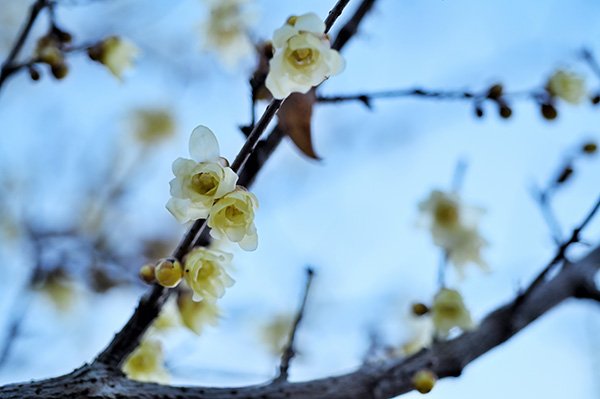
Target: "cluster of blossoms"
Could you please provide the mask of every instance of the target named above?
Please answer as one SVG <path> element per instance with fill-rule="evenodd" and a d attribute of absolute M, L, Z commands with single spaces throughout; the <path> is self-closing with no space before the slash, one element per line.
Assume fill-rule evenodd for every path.
<path fill-rule="evenodd" d="M 255 50 L 248 33 L 252 19 L 248 14 L 245 6 L 249 0 L 203 0 L 208 6 L 209 17 L 202 26 L 202 30 L 204 41 L 203 46 L 208 50 L 215 51 L 222 63 L 229 67 L 234 67 L 242 60 L 253 54 Z"/>
<path fill-rule="evenodd" d="M 464 266 L 470 263 L 474 263 L 485 269 L 487 266 L 481 255 L 481 249 L 487 245 L 486 240 L 480 235 L 477 225 L 480 217 L 483 213 L 482 209 L 466 205 L 460 201 L 459 195 L 452 193 L 446 193 L 435 189 L 427 199 L 419 203 L 419 209 L 426 224 L 431 232 L 434 244 L 442 248 L 447 254 L 449 260 L 461 271 Z"/>
<path fill-rule="evenodd" d="M 293 92 L 306 93 L 314 86 L 319 84 L 329 77 L 340 73 L 344 67 L 344 60 L 336 50 L 331 49 L 329 38 L 325 33 L 325 24 L 315 13 L 308 13 L 300 16 L 293 16 L 288 19 L 285 25 L 275 31 L 272 42 L 274 54 L 270 61 L 269 72 L 266 79 L 266 86 L 274 98 L 281 99 L 286 97 Z"/>
<path fill-rule="evenodd" d="M 573 104 L 578 104 L 582 102 L 587 95 L 587 91 L 584 77 L 574 72 L 559 69 L 552 74 L 548 80 L 546 85 L 546 89 L 550 96 L 559 98 L 566 102 Z"/>

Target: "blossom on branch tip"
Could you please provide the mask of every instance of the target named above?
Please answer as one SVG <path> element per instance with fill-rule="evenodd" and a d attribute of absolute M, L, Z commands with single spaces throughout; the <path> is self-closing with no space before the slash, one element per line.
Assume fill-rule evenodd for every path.
<path fill-rule="evenodd" d="M 314 86 L 319 84 L 329 77 L 340 73 L 344 67 L 344 60 L 338 52 L 332 49 L 328 37 L 325 33 L 325 24 L 315 13 L 308 13 L 303 15 L 290 17 L 284 26 L 276 30 L 273 37 L 274 56 L 270 61 L 270 69 L 266 79 L 266 86 L 275 98 L 283 99 L 293 92 L 306 93 Z"/>
<path fill-rule="evenodd" d="M 143 382 L 152 382 L 166 384 L 169 378 L 168 373 L 164 365 L 164 358 L 161 344 L 158 340 L 144 339 L 140 344 L 127 358 L 122 368 L 123 372 L 131 379 Z"/>
<path fill-rule="evenodd" d="M 96 45 L 89 48 L 88 54 L 90 58 L 104 65 L 117 79 L 122 80 L 123 75 L 126 70 L 132 68 L 135 60 L 141 51 L 132 42 L 117 36 L 111 36 Z"/>
<path fill-rule="evenodd" d="M 464 331 L 471 329 L 474 327 L 470 314 L 465 305 L 461 295 L 458 291 L 451 289 L 443 288 L 436 294 L 431 310 L 431 314 L 436 334 L 440 337 L 446 338 L 453 328 L 457 327 Z"/>
<path fill-rule="evenodd" d="M 158 262 L 154 271 L 156 282 L 164 287 L 171 288 L 176 287 L 180 282 L 182 278 L 183 273 L 181 265 L 176 259 L 163 259 Z"/>
<path fill-rule="evenodd" d="M 193 291 L 193 298 L 195 301 L 208 300 L 215 300 L 223 296 L 226 288 L 230 287 L 235 283 L 226 270 L 233 257 L 231 254 L 217 250 L 213 250 L 202 247 L 197 247 L 187 254 L 184 261 L 184 278 L 187 284 Z"/>
<path fill-rule="evenodd" d="M 226 161 L 219 156 L 219 147 L 218 142 L 213 132 L 205 126 L 198 126 L 192 133 L 189 143 L 189 149 L 192 159 L 177 158 L 174 162 L 172 168 L 175 177 L 170 183 L 170 192 L 172 197 L 167 204 L 167 209 L 181 222 L 206 218 L 214 202 L 235 189 L 238 177 L 234 171 L 226 165 Z"/>
<path fill-rule="evenodd" d="M 213 206 L 207 220 L 207 224 L 211 229 L 210 233 L 213 238 L 220 239 L 226 236 L 230 241 L 238 243 L 241 248 L 247 251 L 252 251 L 256 249 L 258 244 L 258 237 L 256 228 L 254 223 L 255 211 L 258 206 L 258 200 L 254 195 L 238 185 L 235 191 L 229 193 L 222 197 Z"/>
<path fill-rule="evenodd" d="M 553 73 L 553 74 L 548 80 L 546 87 L 548 93 L 552 96 L 558 97 L 567 102 L 573 104 L 579 104 L 584 98 L 586 94 L 586 86 L 584 77 L 576 73 L 559 69 Z"/>

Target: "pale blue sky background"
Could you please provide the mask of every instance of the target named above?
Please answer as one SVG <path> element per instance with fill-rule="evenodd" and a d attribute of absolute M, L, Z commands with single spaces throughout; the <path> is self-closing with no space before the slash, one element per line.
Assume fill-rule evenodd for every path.
<path fill-rule="evenodd" d="M 288 142 L 283 144 L 252 187 L 262 204 L 256 220 L 261 244 L 255 253 L 236 253 L 236 284 L 222 300 L 226 317 L 218 329 L 209 329 L 201 339 L 186 333 L 176 334 L 167 342 L 167 356 L 177 380 L 211 385 L 258 383 L 272 376 L 277 362 L 266 354 L 257 337 L 257 326 L 276 313 L 292 311 L 298 302 L 305 264 L 315 265 L 318 275 L 298 344 L 302 355 L 293 365 L 292 379 L 306 379 L 355 369 L 366 348 L 368 327 L 380 328 L 387 342 L 401 344 L 409 335 L 403 318 L 408 302 L 430 299 L 436 289 L 435 279 L 439 256 L 426 231 L 416 229 L 417 205 L 434 188 L 448 188 L 457 159 L 465 158 L 469 165 L 463 188 L 465 201 L 488 209 L 481 226 L 490 244 L 484 255 L 494 272 L 488 275 L 471 268 L 462 282 L 451 275 L 450 283 L 461 290 L 476 319 L 508 299 L 553 256 L 554 245 L 529 191 L 531 185 L 548 181 L 565 153 L 587 139 L 599 140 L 599 109 L 586 104 L 577 107 L 561 104 L 559 120 L 548 123 L 530 101 L 515 103 L 511 120 L 500 120 L 491 107 L 485 119 L 475 120 L 470 103 L 402 99 L 377 101 L 372 112 L 357 104 L 319 106 L 313 122 L 315 146 L 323 162 L 306 161 Z M 0 96 L 0 172 L 20 175 L 27 182 L 26 211 L 50 223 L 71 219 L 77 206 L 77 181 L 96 171 L 111 151 L 110 142 L 124 134 L 124 118 L 132 107 L 165 105 L 172 107 L 178 118 L 178 137 L 154 153 L 151 168 L 140 175 L 138 195 L 126 204 L 127 212 L 116 235 L 166 233 L 176 236 L 182 231 L 165 209 L 172 159 L 187 155 L 187 136 L 198 123 L 211 127 L 218 135 L 224 155 L 232 159 L 244 140 L 236 128 L 248 121 L 247 75 L 252 62 L 235 71 L 224 71 L 214 57 L 199 50 L 198 28 L 205 10 L 198 0 L 108 0 L 58 9 L 59 20 L 84 42 L 117 32 L 136 42 L 144 52 L 136 69 L 120 84 L 98 65 L 75 55 L 68 80 L 57 83 L 48 78 L 34 85 L 23 74 L 10 81 Z M 530 1 L 380 0 L 345 53 L 347 69 L 324 85 L 322 93 L 334 94 L 415 86 L 480 89 L 500 80 L 512 91 L 539 86 L 556 67 L 570 67 L 587 76 L 590 87 L 598 90 L 599 82 L 576 57 L 583 45 L 600 55 L 600 3 L 594 0 Z M 469 366 L 460 379 L 440 381 L 430 398 L 561 398 L 600 399 L 600 324 L 597 305 L 570 301 L 551 312 L 517 337 Z M 0 383 L 49 376 L 65 372 L 92 358 L 129 316 L 141 291 L 114 289 L 108 297 L 83 296 L 72 314 L 60 316 L 43 300 L 34 304 L 8 368 L 0 371 Z M 600 158 L 578 162 L 575 180 L 556 197 L 555 208 L 566 231 L 580 221 L 599 194 Z M 333 1 L 271 1 L 256 1 L 256 37 L 267 39 L 288 15 L 313 11 L 324 17 Z M 13 276 L 0 282 L 3 295 L 14 296 L 25 277 L 26 262 L 2 262 L 3 272 Z M 585 238 L 595 244 L 600 237 L 600 221 L 591 224 Z M 0 0 L 2 7 L 22 0 Z M 0 304 L 3 315 L 9 302 Z"/>

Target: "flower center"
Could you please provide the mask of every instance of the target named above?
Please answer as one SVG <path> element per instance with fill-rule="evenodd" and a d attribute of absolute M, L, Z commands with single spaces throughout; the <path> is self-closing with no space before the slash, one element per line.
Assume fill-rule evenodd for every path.
<path fill-rule="evenodd" d="M 215 266 L 212 262 L 208 261 L 204 261 L 197 275 L 198 279 L 206 279 L 211 277 L 215 274 L 216 270 Z"/>
<path fill-rule="evenodd" d="M 232 206 L 228 206 L 225 210 L 225 217 L 231 222 L 235 224 L 243 223 L 244 219 L 244 212 L 240 210 L 235 206 L 231 205 Z"/>
<path fill-rule="evenodd" d="M 314 63 L 316 59 L 318 54 L 312 49 L 308 48 L 301 48 L 293 51 L 290 55 L 292 62 L 297 66 L 303 67 L 304 66 L 310 65 Z"/>
<path fill-rule="evenodd" d="M 449 202 L 439 203 L 435 210 L 434 215 L 436 223 L 437 223 L 443 226 L 448 227 L 455 225 L 458 221 L 459 217 L 458 208 L 452 203 Z"/>
<path fill-rule="evenodd" d="M 438 307 L 439 313 L 444 317 L 450 319 L 455 319 L 459 316 L 460 312 L 460 307 L 455 305 L 456 304 L 439 304 Z"/>
<path fill-rule="evenodd" d="M 199 173 L 192 176 L 191 183 L 193 190 L 202 195 L 213 195 L 217 188 L 218 184 L 218 180 L 213 174 L 205 173 Z"/>

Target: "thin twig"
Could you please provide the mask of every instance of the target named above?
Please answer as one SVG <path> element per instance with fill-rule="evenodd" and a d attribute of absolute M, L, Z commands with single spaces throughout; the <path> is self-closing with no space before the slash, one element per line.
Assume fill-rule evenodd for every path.
<path fill-rule="evenodd" d="M 517 306 L 539 286 L 540 286 L 547 276 L 554 268 L 557 265 L 566 259 L 566 251 L 574 243 L 579 242 L 581 233 L 594 217 L 600 208 L 600 196 L 595 204 L 578 227 L 573 230 L 569 239 L 561 244 L 555 256 L 538 275 L 528 287 L 526 290 L 519 294 L 515 302 Z"/>
<path fill-rule="evenodd" d="M 297 331 L 303 318 L 308 297 L 314 275 L 314 270 L 310 267 L 306 269 L 307 277 L 301 304 L 294 320 L 287 343 L 282 354 L 279 370 L 279 374 L 275 380 L 276 382 L 287 381 L 290 364 L 296 353 L 295 346 L 295 339 Z"/>
<path fill-rule="evenodd" d="M 600 78 L 600 65 L 590 50 L 584 48 L 581 54 L 583 59 L 598 78 L 599 80 Z"/>
<path fill-rule="evenodd" d="M 2 64 L 2 67 L 0 71 L 0 91 L 8 77 L 21 68 L 15 68 L 15 63 L 30 33 L 34 23 L 42 10 L 46 7 L 50 6 L 51 1 L 47 0 L 37 0 L 31 7 L 28 17 L 22 28 L 10 52 L 6 59 Z"/>

